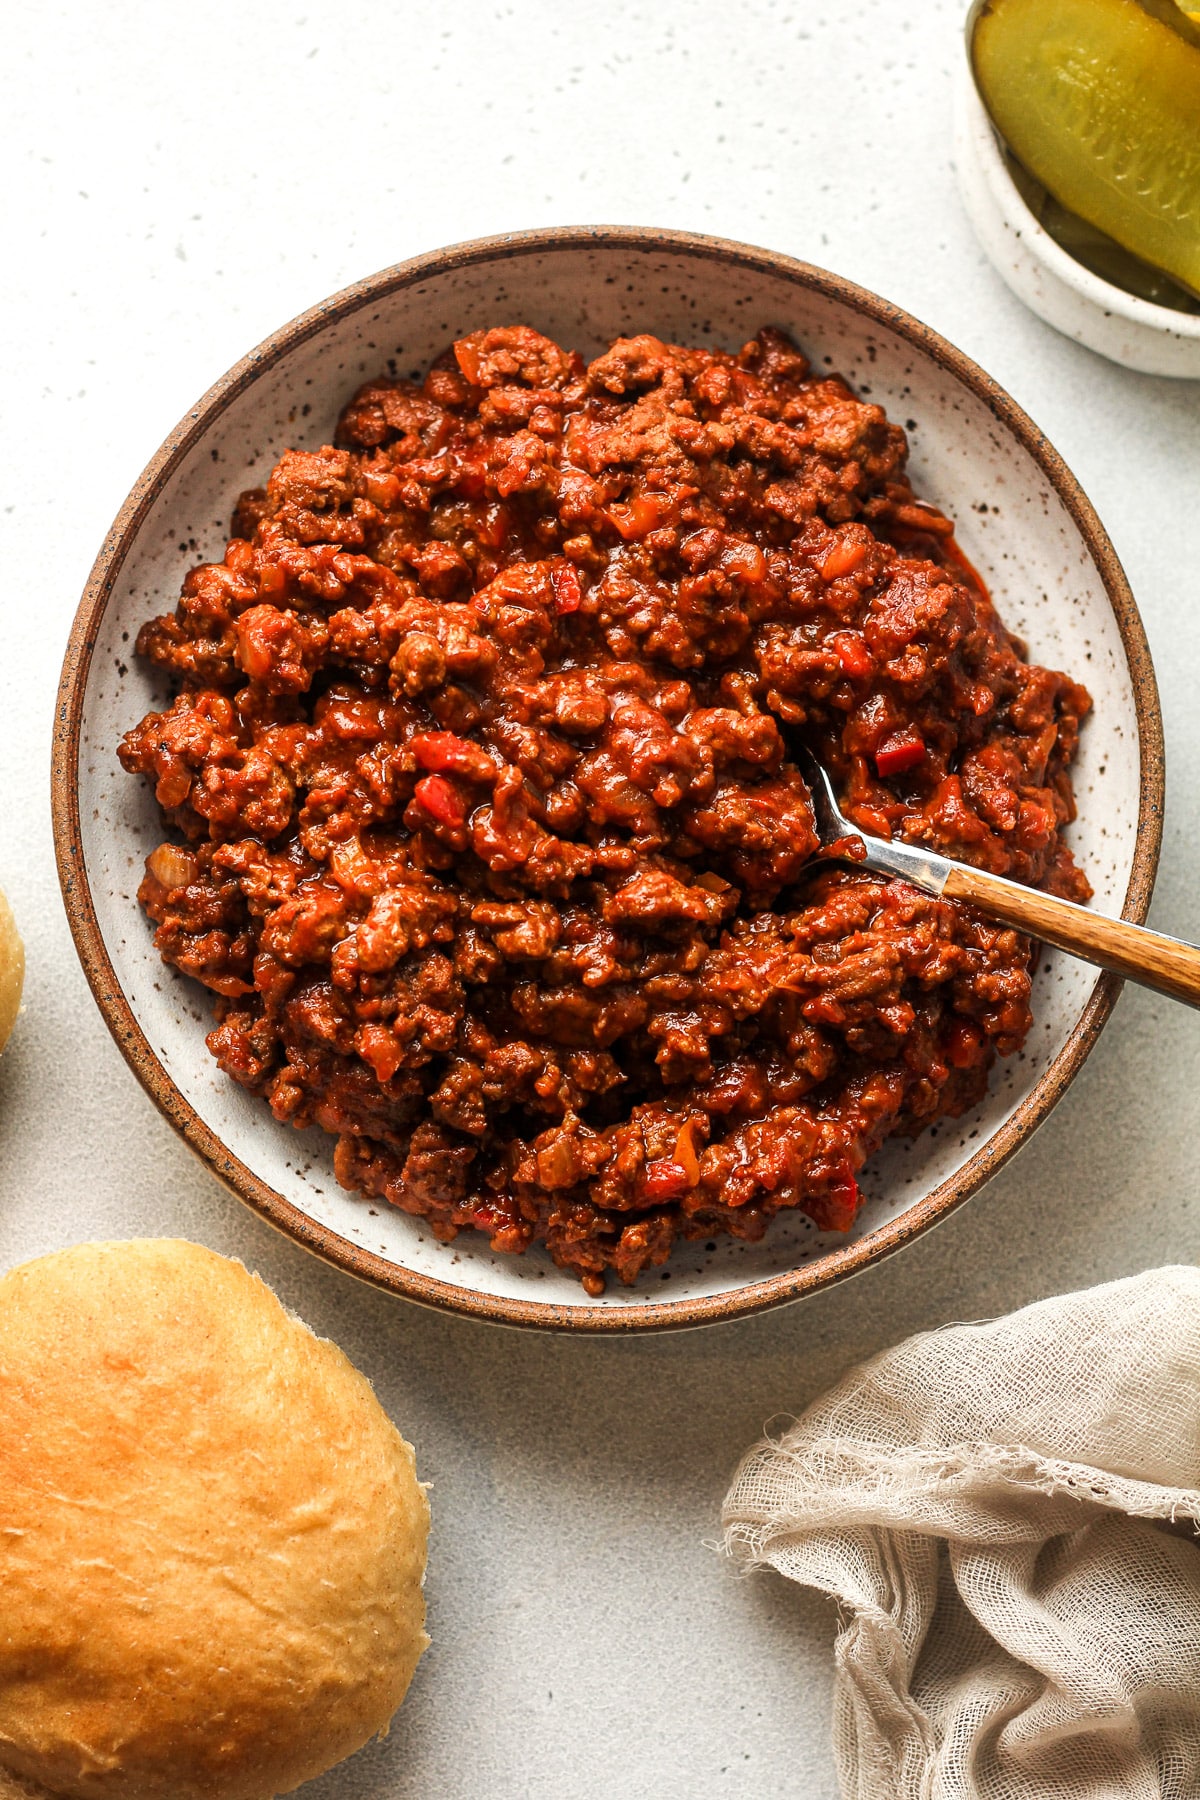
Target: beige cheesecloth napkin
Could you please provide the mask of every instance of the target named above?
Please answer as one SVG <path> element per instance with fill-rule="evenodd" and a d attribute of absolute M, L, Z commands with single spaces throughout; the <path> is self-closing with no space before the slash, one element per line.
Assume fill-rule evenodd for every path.
<path fill-rule="evenodd" d="M 1037 1304 L 998 1321 L 920 1334 L 852 1371 L 780 1438 L 759 1444 L 743 1459 L 725 1504 L 726 1546 L 744 1564 L 763 1564 L 836 1597 L 843 1615 L 836 1646 L 834 1747 L 843 1793 L 854 1800 L 1196 1800 L 1200 1793 L 1200 1553 L 1189 1522 L 1200 1516 L 1200 1270 L 1171 1267 Z M 1149 1522 L 1178 1520 L 1180 1536 Z"/>

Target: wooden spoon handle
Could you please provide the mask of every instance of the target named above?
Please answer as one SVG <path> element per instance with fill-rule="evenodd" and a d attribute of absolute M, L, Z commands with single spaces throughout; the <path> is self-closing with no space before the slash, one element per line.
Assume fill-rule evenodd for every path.
<path fill-rule="evenodd" d="M 993 917 L 1100 967 L 1200 1008 L 1200 948 L 1122 920 L 1108 918 L 1086 908 L 965 865 L 953 863 L 943 888 L 944 895 L 971 903 Z"/>

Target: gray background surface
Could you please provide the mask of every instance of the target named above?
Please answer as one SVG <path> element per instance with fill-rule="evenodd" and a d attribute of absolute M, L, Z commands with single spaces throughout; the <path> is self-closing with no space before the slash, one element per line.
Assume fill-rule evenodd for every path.
<path fill-rule="evenodd" d="M 276 1236 L 218 1187 L 158 1116 L 110 1042 L 76 963 L 57 892 L 49 825 L 48 766 L 55 683 L 70 619 L 95 549 L 145 459 L 196 397 L 243 351 L 312 301 L 402 256 L 472 235 L 549 222 L 659 223 L 740 237 L 820 262 L 893 298 L 961 344 L 1016 395 L 1074 467 L 1115 539 L 1143 611 L 1162 686 L 1170 774 L 1167 829 L 1152 923 L 1180 935 L 1200 936 L 1194 790 L 1200 771 L 1200 386 L 1127 374 L 1068 343 L 1023 311 L 984 262 L 957 199 L 950 162 L 950 81 L 961 9 L 942 0 L 643 5 L 591 0 L 327 7 L 256 4 L 40 6 L 9 3 L 4 60 L 3 456 L 0 673 L 0 872 L 28 944 L 26 1011 L 0 1069 L 0 1267 L 85 1237 L 181 1233 L 243 1258 L 364 1369 L 416 1448 L 435 1506 L 428 1598 L 434 1642 L 390 1738 L 304 1790 L 306 1800 L 775 1796 L 833 1799 L 828 1740 L 833 1610 L 772 1577 L 737 1579 L 712 1550 L 720 1499 L 735 1461 L 771 1415 L 796 1411 L 852 1362 L 919 1327 L 995 1313 L 1038 1297 L 1198 1253 L 1193 1150 L 1200 1020 L 1180 1006 L 1129 991 L 1075 1087 L 1025 1152 L 965 1209 L 905 1253 L 848 1285 L 766 1318 L 667 1339 L 610 1343 L 525 1336 L 436 1316 L 356 1286 Z"/>

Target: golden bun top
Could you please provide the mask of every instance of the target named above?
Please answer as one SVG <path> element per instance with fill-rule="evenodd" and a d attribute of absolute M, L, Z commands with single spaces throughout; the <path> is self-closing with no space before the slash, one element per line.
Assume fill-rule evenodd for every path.
<path fill-rule="evenodd" d="M 240 1264 L 179 1239 L 85 1244 L 32 1261 L 0 1278 L 0 1761 L 0 1800 L 25 1800 L 42 1788 L 70 1800 L 268 1800 L 325 1770 L 388 1726 L 426 1644 L 422 1587 L 428 1527 L 428 1503 L 415 1475 L 413 1454 L 345 1355 L 288 1315 L 270 1290 Z"/>
<path fill-rule="evenodd" d="M 15 1024 L 20 1005 L 24 973 L 24 951 L 11 908 L 4 894 L 0 890 L 0 1052 L 3 1050 Z"/>

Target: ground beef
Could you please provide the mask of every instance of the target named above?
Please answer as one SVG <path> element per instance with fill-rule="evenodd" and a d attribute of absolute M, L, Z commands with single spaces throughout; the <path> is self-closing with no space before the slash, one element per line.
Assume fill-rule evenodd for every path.
<path fill-rule="evenodd" d="M 837 376 L 818 375 L 779 331 L 763 330 L 737 354 L 624 338 L 588 365 L 526 326 L 475 331 L 440 359 L 422 383 L 373 379 L 349 401 L 332 447 L 284 453 L 264 488 L 241 496 L 224 562 L 193 569 L 174 613 L 144 625 L 137 650 L 176 682 L 177 698 L 128 732 L 119 755 L 151 784 L 175 837 L 151 855 L 140 894 L 166 961 L 214 990 L 218 1024 L 207 1041 L 220 1066 L 285 1120 L 333 1133 L 341 1183 L 428 1219 L 439 1239 L 478 1229 L 504 1252 L 539 1242 L 593 1294 L 665 1261 L 677 1237 L 761 1236 L 778 1210 L 798 1208 L 823 1228 L 847 1230 L 861 1201 L 855 1175 L 881 1141 L 977 1103 L 995 1056 L 1014 1053 L 1030 1028 L 1030 944 L 1012 931 L 899 883 L 808 861 L 815 839 L 808 794 L 788 749 L 801 738 L 826 762 L 852 819 L 1078 900 L 1090 892 L 1059 835 L 1074 813 L 1068 770 L 1089 696 L 1068 677 L 1029 665 L 955 545 L 950 521 L 912 495 L 904 433 Z"/>

